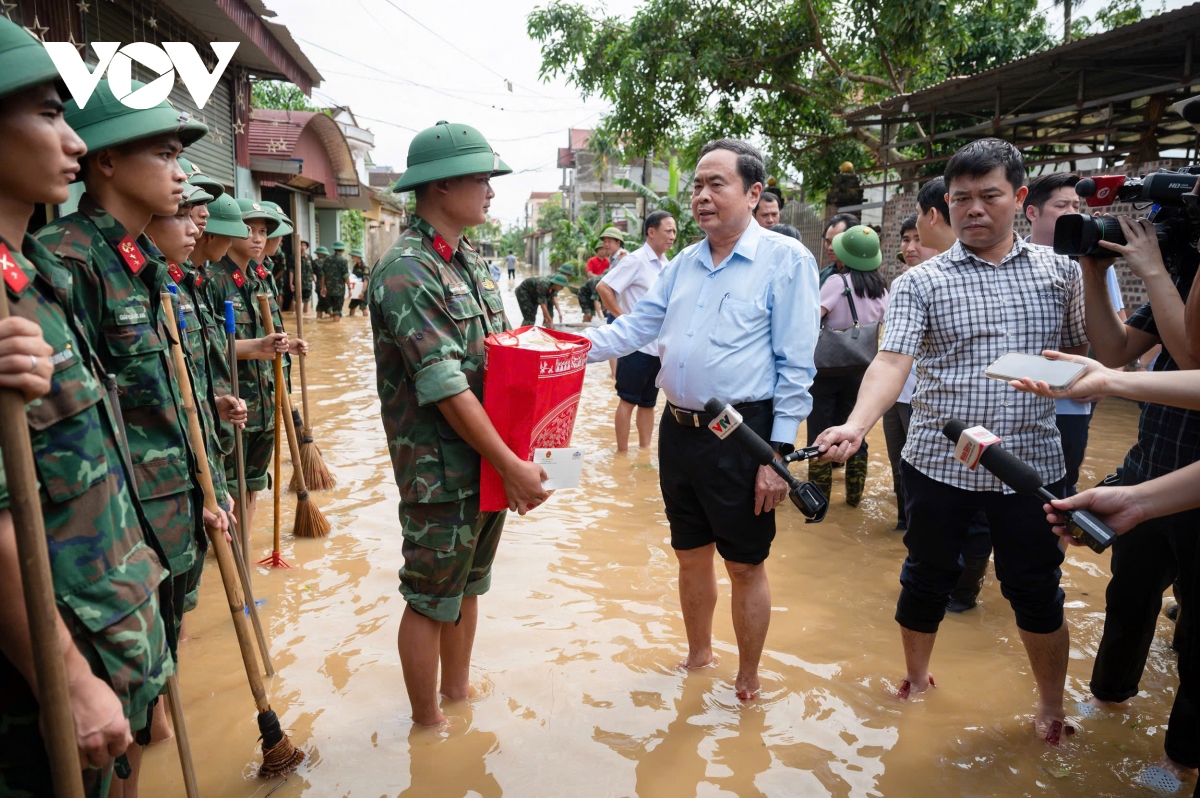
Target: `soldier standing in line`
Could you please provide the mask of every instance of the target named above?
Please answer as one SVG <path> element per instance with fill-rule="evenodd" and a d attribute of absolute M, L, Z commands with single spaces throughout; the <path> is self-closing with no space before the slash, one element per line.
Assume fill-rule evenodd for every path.
<path fill-rule="evenodd" d="M 132 479 L 145 514 L 165 554 L 170 574 L 170 588 L 163 596 L 172 652 L 177 644 L 190 571 L 208 547 L 202 523 L 225 530 L 225 517 L 204 512 L 200 492 L 193 478 L 195 461 L 187 430 L 173 362 L 168 349 L 170 320 L 160 300 L 169 278 L 165 261 L 143 231 L 155 214 L 174 215 L 183 193 L 184 175 L 175 161 L 183 147 L 204 135 L 208 129 L 165 101 L 149 109 L 132 109 L 119 102 L 106 80 L 101 80 L 84 110 L 72 100 L 66 103 L 65 118 L 89 147 L 80 172 L 86 189 L 77 211 L 43 227 L 35 236 L 63 262 L 71 276 L 70 292 L 88 345 L 95 349 L 106 372 L 116 375 L 118 397 L 132 461 Z M 126 752 L 135 780 L 140 766 L 140 746 Z M 143 85 L 134 80 L 134 91 Z"/>
<path fill-rule="evenodd" d="M 316 318 L 319 320 L 323 318 L 328 308 L 328 301 L 321 289 L 324 281 L 324 272 L 329 259 L 329 250 L 323 246 L 318 246 L 315 252 L 317 258 L 313 265 L 314 287 L 314 293 L 316 297 Z"/>
<path fill-rule="evenodd" d="M 401 500 L 404 566 L 400 573 L 400 590 L 407 604 L 400 624 L 398 647 L 415 725 L 436 726 L 446 723 L 438 702 L 439 660 L 441 667 L 440 693 L 450 700 L 468 699 L 470 658 L 478 616 L 478 598 L 490 587 L 490 572 L 506 513 L 480 513 L 479 488 L 481 455 L 495 466 L 502 477 L 511 508 L 522 513 L 546 500 L 542 467 L 517 457 L 501 439 L 482 408 L 484 337 L 509 329 L 500 292 L 483 261 L 462 236 L 464 228 L 484 222 L 493 193 L 489 178 L 511 172 L 474 128 L 441 122 L 416 135 L 409 149 L 407 169 L 394 190 L 413 190 L 417 207 L 405 230 L 373 272 L 370 309 L 381 411 Z"/>
<path fill-rule="evenodd" d="M 273 331 L 284 329 L 282 317 L 283 301 L 283 286 L 275 277 L 269 260 L 276 256 L 285 237 L 293 235 L 295 225 L 278 204 L 270 201 L 260 201 L 260 205 L 273 214 L 279 223 L 268 235 L 263 252 L 264 260 L 263 264 L 268 276 L 263 279 L 256 271 L 256 275 L 266 282 L 266 292 L 270 294 Z M 290 379 L 292 360 L 290 354 L 284 354 L 283 359 L 283 370 L 285 377 L 285 389 L 290 395 L 291 389 Z M 298 347 L 307 355 L 307 341 L 295 338 L 290 340 L 293 348 Z"/>
<path fill-rule="evenodd" d="M 168 575 L 163 554 L 130 488 L 132 478 L 117 419 L 102 380 L 103 371 L 74 311 L 67 272 L 54 256 L 25 232 L 38 203 L 64 203 L 86 147 L 64 120 L 57 69 L 39 42 L 18 26 L 0 18 L 0 197 L 0 261 L 11 318 L 0 323 L 0 340 L 15 366 L 0 368 L 0 386 L 23 392 L 41 486 L 40 493 L 58 610 L 58 636 L 63 652 L 86 793 L 90 796 L 108 795 L 112 757 L 123 757 L 134 737 L 146 730 L 148 710 L 174 669 L 157 591 Z M 7 488 L 0 470 L 0 744 L 0 795 L 50 795 L 53 791 L 50 768 L 39 726 L 38 693 Z"/>
<path fill-rule="evenodd" d="M 250 230 L 246 239 L 233 239 L 226 255 L 211 271 L 209 293 L 213 306 L 224 308 L 224 301 L 233 301 L 237 346 L 239 392 L 247 406 L 247 420 L 242 440 L 247 492 L 245 515 L 247 525 L 252 529 L 258 493 L 269 487 L 268 473 L 274 446 L 275 381 L 272 362 L 276 354 L 296 354 L 300 352 L 299 341 L 289 341 L 287 333 L 274 333 L 272 319 L 261 317 L 256 294 L 270 290 L 266 281 L 269 275 L 260 262 L 269 231 L 274 231 L 280 222 L 274 214 L 255 200 L 237 199 L 242 221 Z M 225 462 L 226 473 L 235 473 L 236 458 L 231 456 Z"/>
<path fill-rule="evenodd" d="M 311 295 L 313 284 L 313 261 L 309 254 L 309 242 L 301 240 L 301 269 L 299 290 L 302 303 L 302 311 L 306 316 L 310 309 Z"/>
<path fill-rule="evenodd" d="M 327 260 L 322 273 L 321 286 L 321 295 L 327 299 L 326 310 L 334 320 L 340 322 L 342 316 L 346 293 L 349 288 L 349 266 L 343 254 L 345 247 L 344 243 L 339 240 L 333 243 L 334 255 Z"/>
<path fill-rule="evenodd" d="M 543 326 L 548 329 L 553 329 L 553 307 L 558 291 L 569 283 L 567 277 L 560 272 L 547 277 L 528 277 L 517 286 L 515 293 L 522 316 L 522 326 L 531 326 L 535 324 L 539 306 L 541 307 L 543 318 Z"/>

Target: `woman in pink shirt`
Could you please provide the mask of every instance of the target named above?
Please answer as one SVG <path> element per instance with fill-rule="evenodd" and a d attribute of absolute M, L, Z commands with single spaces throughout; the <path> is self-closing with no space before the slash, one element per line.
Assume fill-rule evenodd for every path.
<path fill-rule="evenodd" d="M 852 227 L 835 237 L 832 246 L 840 262 L 848 267 L 848 271 L 833 273 L 819 290 L 823 327 L 834 330 L 845 330 L 855 325 L 850 305 L 851 296 L 860 325 L 882 321 L 888 304 L 886 280 L 878 270 L 882 260 L 878 236 L 872 228 L 861 225 Z M 836 376 L 818 370 L 810 390 L 813 406 L 807 421 L 808 445 L 812 445 L 817 435 L 824 429 L 845 423 L 857 400 L 858 392 L 866 368 L 849 374 L 839 372 Z M 846 463 L 846 502 L 856 508 L 863 494 L 867 469 L 867 444 L 865 438 L 859 449 Z M 809 478 L 829 496 L 832 488 L 832 463 L 809 463 Z"/>

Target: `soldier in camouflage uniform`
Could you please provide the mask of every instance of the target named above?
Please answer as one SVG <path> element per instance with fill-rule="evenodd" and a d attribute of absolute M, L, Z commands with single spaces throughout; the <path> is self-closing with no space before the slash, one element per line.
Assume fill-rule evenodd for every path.
<path fill-rule="evenodd" d="M 345 245 L 340 240 L 333 243 L 334 255 L 327 259 L 322 272 L 321 285 L 321 295 L 327 299 L 326 311 L 336 321 L 340 322 L 345 302 L 346 293 L 349 287 L 349 265 L 344 255 Z"/>
<path fill-rule="evenodd" d="M 313 287 L 313 259 L 308 255 L 309 242 L 301 240 L 301 269 L 299 289 L 302 303 L 302 311 L 306 316 L 310 310 L 311 294 Z"/>
<path fill-rule="evenodd" d="M 0 370 L 0 384 L 25 394 L 58 613 L 58 635 L 64 654 L 71 703 L 87 795 L 107 795 L 112 754 L 121 755 L 147 724 L 147 710 L 174 669 L 157 592 L 168 575 L 164 556 L 130 489 L 131 472 L 101 368 L 73 309 L 69 271 L 25 231 L 37 203 L 58 204 L 68 200 L 70 175 L 86 148 L 62 118 L 56 69 L 40 43 L 12 22 L 0 18 L 0 183 L 0 195 L 8 200 L 0 214 L 0 265 L 11 318 L 0 323 L 0 335 L 9 354 L 34 358 L 30 372 L 16 376 Z M 51 773 L 40 732 L 35 677 L 7 488 L 0 466 L 0 636 L 5 654 L 0 654 L 0 796 L 44 796 L 52 794 Z"/>
<path fill-rule="evenodd" d="M 316 315 L 318 319 L 323 318 L 328 308 L 328 301 L 321 290 L 324 278 L 324 271 L 329 259 L 329 250 L 323 246 L 318 246 L 315 252 L 317 258 L 313 265 L 314 283 L 314 292 L 316 296 Z"/>
<path fill-rule="evenodd" d="M 252 530 L 258 494 L 269 486 L 268 472 L 274 448 L 275 425 L 274 421 L 275 391 L 273 361 L 276 354 L 299 354 L 297 341 L 290 341 L 285 333 L 274 333 L 272 319 L 261 317 L 257 298 L 260 293 L 270 293 L 269 274 L 260 261 L 268 234 L 280 224 L 275 214 L 256 201 L 240 198 L 236 203 L 250 232 L 246 239 L 234 239 L 225 257 L 210 271 L 209 294 L 213 306 L 223 308 L 226 301 L 233 303 L 237 342 L 239 392 L 247 407 L 247 420 L 242 440 L 247 492 L 246 521 Z M 228 474 L 236 474 L 236 456 L 227 457 L 225 465 Z"/>
<path fill-rule="evenodd" d="M 595 314 L 604 315 L 600 297 L 595 287 L 601 280 L 603 275 L 590 277 L 580 288 L 578 294 L 578 301 L 583 314 L 583 322 L 590 322 Z"/>
<path fill-rule="evenodd" d="M 559 272 L 547 277 L 529 277 L 522 281 L 514 291 L 522 314 L 522 326 L 531 326 L 535 324 L 539 305 L 542 310 L 543 326 L 553 330 L 553 305 L 558 291 L 569 283 L 567 277 Z"/>
<path fill-rule="evenodd" d="M 485 263 L 461 234 L 466 227 L 483 223 L 492 193 L 489 178 L 510 172 L 478 132 L 467 126 L 441 122 L 417 135 L 410 146 L 407 170 L 393 190 L 414 190 L 417 207 L 408 227 L 373 271 L 369 303 L 383 422 L 401 501 L 404 566 L 400 573 L 400 590 L 407 603 L 400 627 L 398 646 L 415 723 L 428 726 L 446 722 L 438 706 L 439 652 L 441 668 L 440 692 L 452 700 L 468 698 L 469 659 L 478 615 L 478 597 L 487 591 L 505 513 L 480 513 L 479 492 L 481 454 L 500 472 L 512 508 L 523 513 L 549 495 L 540 486 L 546 475 L 538 465 L 517 458 L 501 439 L 482 408 L 484 337 L 508 329 L 500 293 Z M 445 221 L 436 229 L 424 215 Z"/>
<path fill-rule="evenodd" d="M 293 235 L 295 225 L 278 204 L 270 201 L 263 201 L 259 204 L 272 213 L 279 221 L 279 225 L 268 234 L 264 250 L 264 265 L 268 272 L 268 285 L 271 296 L 271 306 L 273 329 L 284 330 L 282 315 L 284 304 L 281 297 L 285 296 L 283 286 L 275 276 L 275 272 L 271 267 L 269 259 L 277 255 L 284 237 Z M 283 368 L 286 392 L 291 394 L 291 372 L 292 358 L 290 354 L 283 354 Z M 290 338 L 292 348 L 297 348 L 306 355 L 308 351 L 308 343 L 302 339 Z M 284 276 L 290 275 L 290 270 Z"/>

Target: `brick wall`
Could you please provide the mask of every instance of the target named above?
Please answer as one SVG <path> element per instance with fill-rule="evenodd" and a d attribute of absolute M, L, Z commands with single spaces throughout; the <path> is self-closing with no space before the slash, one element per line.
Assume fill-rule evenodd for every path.
<path fill-rule="evenodd" d="M 881 237 L 883 249 L 883 267 L 889 283 L 901 273 L 901 263 L 895 258 L 900 249 L 899 226 L 905 217 L 917 210 L 916 201 L 917 192 L 913 190 L 895 195 L 888 200 L 884 208 L 884 228 Z M 1124 261 L 1119 259 L 1114 263 L 1126 308 L 1130 312 L 1146 302 L 1147 294 L 1143 281 L 1132 273 Z M 1187 164 L 1179 160 L 1163 160 L 1135 166 L 1124 166 L 1109 170 L 1090 170 L 1078 172 L 1082 176 L 1121 173 L 1136 175 L 1148 174 L 1162 168 L 1176 169 Z M 1137 210 L 1125 203 L 1119 203 L 1100 210 L 1116 215 L 1145 216 L 1149 209 Z M 1019 213 L 1016 220 L 1016 232 L 1023 237 L 1030 233 L 1029 222 Z"/>

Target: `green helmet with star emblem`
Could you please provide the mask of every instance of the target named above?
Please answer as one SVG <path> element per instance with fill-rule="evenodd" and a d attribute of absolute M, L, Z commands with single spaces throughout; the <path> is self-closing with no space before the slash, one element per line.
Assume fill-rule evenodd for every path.
<path fill-rule="evenodd" d="M 122 103 L 113 92 L 108 79 L 101 79 L 85 107 L 80 108 L 74 98 L 65 102 L 65 120 L 83 140 L 91 152 L 166 134 L 177 133 L 185 148 L 208 133 L 207 126 L 192 118 L 188 112 L 175 109 L 167 99 L 150 109 L 132 109 Z M 132 79 L 132 94 L 146 85 Z"/>
<path fill-rule="evenodd" d="M 482 135 L 473 127 L 440 121 L 436 125 L 417 133 L 409 147 L 406 170 L 392 188 L 394 192 L 405 191 L 429 182 L 467 175 L 484 173 L 496 176 L 512 173 L 511 168 L 501 160 Z"/>
<path fill-rule="evenodd" d="M 218 181 L 204 174 L 199 166 L 184 157 L 180 156 L 176 161 L 186 176 L 186 181 L 190 184 L 201 187 L 214 198 L 226 192 L 224 185 Z"/>
<path fill-rule="evenodd" d="M 278 228 L 281 223 L 277 215 L 272 211 L 262 206 L 259 201 L 246 198 L 238 198 L 236 201 L 240 209 L 243 222 L 254 220 L 263 220 L 266 224 L 268 238 Z"/>
<path fill-rule="evenodd" d="M 292 234 L 294 229 L 291 221 L 286 215 L 278 204 L 267 200 L 262 200 L 259 204 L 265 209 L 273 213 L 279 222 L 278 226 L 268 234 L 268 239 L 284 237 Z"/>
<path fill-rule="evenodd" d="M 215 235 L 221 235 L 239 239 L 246 239 L 249 235 L 249 229 L 242 219 L 242 211 L 237 201 L 228 194 L 222 194 L 207 205 L 210 215 L 207 221 L 205 232 Z"/>

